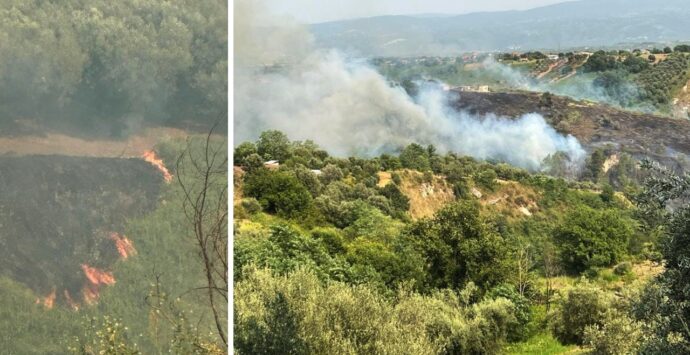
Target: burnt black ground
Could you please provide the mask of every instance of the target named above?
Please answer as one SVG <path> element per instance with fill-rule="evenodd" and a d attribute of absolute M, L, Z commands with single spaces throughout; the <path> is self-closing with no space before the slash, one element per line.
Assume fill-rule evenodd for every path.
<path fill-rule="evenodd" d="M 451 104 L 456 109 L 482 115 L 493 113 L 499 116 L 514 118 L 530 113 L 540 113 L 548 123 L 561 133 L 574 135 L 589 152 L 597 147 L 611 145 L 615 150 L 628 152 L 638 159 L 650 158 L 671 167 L 688 169 L 686 156 L 690 156 L 690 121 L 670 118 L 618 109 L 604 104 L 575 100 L 554 95 L 548 96 L 541 93 L 521 92 L 492 92 L 488 93 L 472 92 L 460 92 Z"/>
<path fill-rule="evenodd" d="M 163 180 L 161 174 L 148 163 L 140 159 L 97 158 L 57 156 L 0 156 L 0 273 L 23 283 L 40 295 L 48 295 L 54 286 L 58 291 L 58 300 L 64 288 L 75 296 L 84 283 L 84 275 L 80 267 L 82 263 L 106 269 L 117 259 L 117 253 L 113 243 L 108 237 L 109 232 L 123 233 L 126 219 L 142 215 L 155 207 Z"/>

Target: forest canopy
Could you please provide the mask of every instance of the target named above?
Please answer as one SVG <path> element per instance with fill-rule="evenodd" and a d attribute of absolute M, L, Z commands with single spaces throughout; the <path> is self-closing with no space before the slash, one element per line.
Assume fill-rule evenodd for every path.
<path fill-rule="evenodd" d="M 0 8 L 0 131 L 17 129 L 18 122 L 27 119 L 54 129 L 67 129 L 116 137 L 126 135 L 141 126 L 186 124 L 190 128 L 207 126 L 225 114 L 227 99 L 227 2 L 207 0 L 196 1 L 174 0 L 170 1 L 138 0 L 110 1 L 99 0 L 35 1 L 2 0 Z"/>

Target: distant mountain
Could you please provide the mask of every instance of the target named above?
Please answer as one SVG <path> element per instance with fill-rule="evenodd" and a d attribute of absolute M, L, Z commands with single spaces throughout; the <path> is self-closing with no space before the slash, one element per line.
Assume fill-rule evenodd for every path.
<path fill-rule="evenodd" d="M 350 54 L 365 56 L 399 56 L 456 54 L 460 52 L 471 51 L 547 49 L 560 49 L 590 46 L 607 46 L 625 43 L 659 43 L 690 40 L 690 0 L 583 0 L 557 4 L 524 11 L 487 12 L 450 16 L 384 16 L 314 24 L 310 26 L 318 45 L 340 49 Z"/>

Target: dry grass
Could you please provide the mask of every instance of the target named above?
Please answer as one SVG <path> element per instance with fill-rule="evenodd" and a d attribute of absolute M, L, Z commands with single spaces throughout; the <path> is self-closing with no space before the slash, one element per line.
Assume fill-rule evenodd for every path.
<path fill-rule="evenodd" d="M 435 212 L 439 210 L 448 204 L 453 202 L 455 198 L 452 188 L 442 176 L 434 176 L 431 182 L 424 181 L 424 174 L 416 171 L 406 170 L 396 171 L 400 176 L 402 181 L 399 189 L 410 199 L 410 208 L 409 212 L 412 219 L 418 219 L 433 216 Z M 386 186 L 382 182 L 391 182 L 391 172 L 379 172 L 379 186 Z"/>
<path fill-rule="evenodd" d="M 392 174 L 389 172 L 379 172 L 378 175 L 379 181 L 377 185 L 379 187 L 384 187 L 389 183 L 392 181 Z"/>
<path fill-rule="evenodd" d="M 539 211 L 539 207 L 536 202 L 539 195 L 534 189 L 520 184 L 517 182 L 497 179 L 498 186 L 494 192 L 484 192 L 480 201 L 482 205 L 490 209 L 498 212 L 511 218 L 519 218 L 530 217 L 535 213 Z"/>
<path fill-rule="evenodd" d="M 82 138 L 78 138 L 59 133 L 47 133 L 43 135 L 33 135 L 10 137 L 0 136 L 0 154 L 23 155 L 57 155 L 99 157 L 139 157 L 146 151 L 152 149 L 154 145 L 163 140 L 173 138 L 180 138 L 188 135 L 185 131 L 173 128 L 151 128 L 123 140 L 95 139 L 91 140 Z"/>
<path fill-rule="evenodd" d="M 241 167 L 233 166 L 233 192 L 232 190 L 233 198 L 233 203 L 236 204 L 240 202 L 243 198 L 242 193 L 242 179 L 245 173 Z"/>

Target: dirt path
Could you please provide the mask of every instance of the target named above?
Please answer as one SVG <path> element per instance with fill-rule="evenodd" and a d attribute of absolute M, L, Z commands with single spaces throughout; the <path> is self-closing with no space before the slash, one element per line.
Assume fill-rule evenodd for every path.
<path fill-rule="evenodd" d="M 156 143 L 169 138 L 184 137 L 188 134 L 183 130 L 172 128 L 150 128 L 139 134 L 131 136 L 125 140 L 116 140 L 98 139 L 90 140 L 57 133 L 49 133 L 42 136 L 33 135 L 16 137 L 0 137 L 0 154 L 23 155 L 55 154 L 73 156 L 108 157 L 140 157 L 144 151 L 152 149 Z"/>
<path fill-rule="evenodd" d="M 536 79 L 541 79 L 550 73 L 556 68 L 560 68 L 566 64 L 568 62 L 562 59 L 560 59 L 555 62 L 549 65 L 549 67 L 543 72 L 539 73 L 536 77 Z"/>

